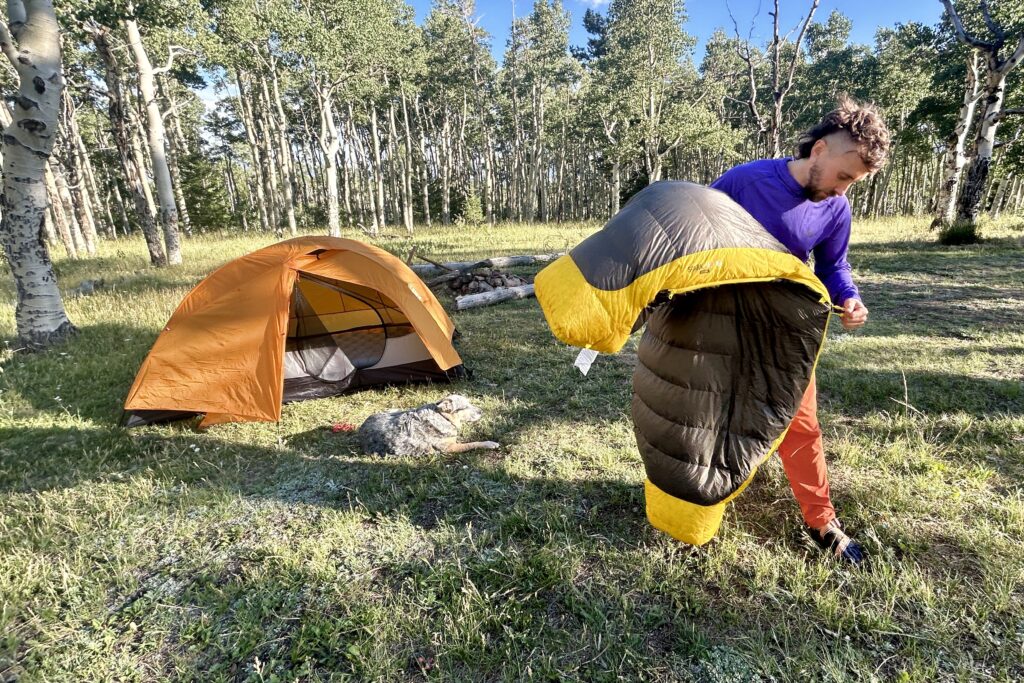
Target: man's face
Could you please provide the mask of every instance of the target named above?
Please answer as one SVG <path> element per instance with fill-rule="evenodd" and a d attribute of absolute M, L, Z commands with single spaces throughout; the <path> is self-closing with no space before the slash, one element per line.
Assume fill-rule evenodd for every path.
<path fill-rule="evenodd" d="M 837 196 L 843 196 L 853 183 L 867 176 L 870 170 L 863 162 L 855 145 L 845 132 L 837 132 L 816 142 L 812 148 L 810 158 L 809 180 L 804 189 L 805 195 L 811 201 L 818 202 Z"/>

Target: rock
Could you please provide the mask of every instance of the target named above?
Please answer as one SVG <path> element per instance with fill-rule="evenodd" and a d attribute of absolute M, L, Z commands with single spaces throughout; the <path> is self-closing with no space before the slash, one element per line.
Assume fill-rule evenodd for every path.
<path fill-rule="evenodd" d="M 494 290 L 494 286 L 485 281 L 480 283 L 479 284 L 479 292 L 489 292 Z"/>

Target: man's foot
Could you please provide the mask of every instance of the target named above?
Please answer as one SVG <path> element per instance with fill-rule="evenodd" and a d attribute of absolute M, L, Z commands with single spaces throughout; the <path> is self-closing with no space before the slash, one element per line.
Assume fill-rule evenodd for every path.
<path fill-rule="evenodd" d="M 866 557 L 863 548 L 855 541 L 842 531 L 841 526 L 838 519 L 834 519 L 819 529 L 806 527 L 809 534 L 818 546 L 836 558 L 855 566 L 861 565 Z"/>

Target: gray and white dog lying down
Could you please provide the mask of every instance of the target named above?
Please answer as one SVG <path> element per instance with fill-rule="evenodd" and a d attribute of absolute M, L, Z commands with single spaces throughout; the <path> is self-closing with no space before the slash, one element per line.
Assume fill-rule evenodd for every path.
<path fill-rule="evenodd" d="M 497 449 L 501 445 L 492 441 L 461 443 L 457 442 L 459 427 L 464 423 L 474 422 L 482 418 L 482 412 L 461 395 L 452 394 L 435 403 L 428 404 L 409 410 L 392 410 L 376 413 L 368 417 L 357 431 L 361 446 L 365 454 L 398 455 L 426 455 L 434 453 L 459 453 L 476 449 Z"/>

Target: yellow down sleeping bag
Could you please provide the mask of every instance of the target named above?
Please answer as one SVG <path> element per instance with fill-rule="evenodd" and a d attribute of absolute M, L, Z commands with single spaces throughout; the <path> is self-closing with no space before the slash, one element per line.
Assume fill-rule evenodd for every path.
<path fill-rule="evenodd" d="M 637 323 L 649 314 L 633 379 L 632 413 L 636 438 L 646 471 L 645 493 L 648 521 L 686 544 L 704 544 L 716 534 L 727 502 L 738 495 L 781 442 L 810 381 L 825 336 L 831 305 L 827 290 L 809 267 L 793 255 L 748 213 L 722 192 L 691 183 L 663 180 L 636 194 L 603 228 L 541 271 L 535 279 L 535 292 L 553 334 L 566 343 L 606 353 L 618 352 Z"/>

